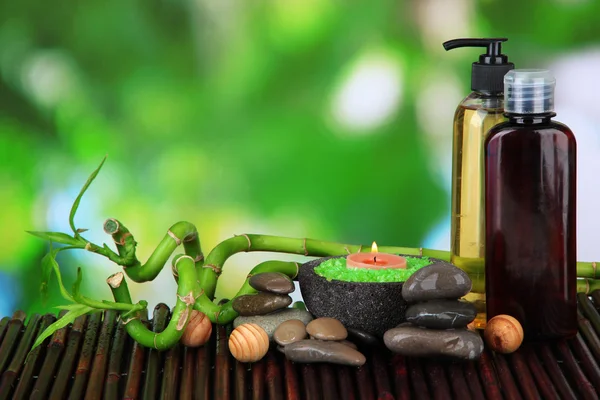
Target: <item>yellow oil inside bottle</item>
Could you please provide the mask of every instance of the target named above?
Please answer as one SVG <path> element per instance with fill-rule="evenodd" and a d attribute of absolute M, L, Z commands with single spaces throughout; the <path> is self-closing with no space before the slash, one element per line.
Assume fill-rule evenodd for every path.
<path fill-rule="evenodd" d="M 494 126 L 505 121 L 502 98 L 483 98 L 476 93 L 465 99 L 457 110 L 454 122 L 452 182 L 451 262 L 470 274 L 475 287 L 484 288 L 485 278 L 484 272 L 485 236 L 484 170 L 484 142 L 488 131 Z M 485 306 L 482 313 L 478 314 L 478 322 L 485 321 Z M 485 303 L 485 296 L 481 300 Z"/>

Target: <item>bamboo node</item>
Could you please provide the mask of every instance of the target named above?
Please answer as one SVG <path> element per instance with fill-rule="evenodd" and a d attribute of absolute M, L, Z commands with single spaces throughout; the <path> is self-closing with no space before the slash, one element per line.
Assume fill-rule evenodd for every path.
<path fill-rule="evenodd" d="M 362 244 L 360 245 L 359 246 L 357 253 L 360 253 L 362 250 L 363 245 Z"/>
<path fill-rule="evenodd" d="M 203 265 L 202 268 L 209 268 L 214 271 L 217 275 L 220 275 L 222 270 L 223 269 L 215 265 L 211 264 L 205 264 L 207 265 Z"/>
<path fill-rule="evenodd" d="M 198 294 L 195 298 L 195 300 L 196 300 L 202 296 L 203 294 L 204 296 L 205 290 L 202 288 L 201 288 L 199 293 Z"/>
<path fill-rule="evenodd" d="M 419 256 L 421 256 L 422 258 L 423 254 L 423 248 L 421 248 L 423 247 L 419 248 Z"/>
<path fill-rule="evenodd" d="M 194 259 L 192 257 L 185 255 L 184 255 L 180 257 L 173 263 L 172 268 L 174 274 L 178 273 L 177 266 L 180 261 L 184 259 L 188 259 L 192 261 L 193 263 Z"/>
<path fill-rule="evenodd" d="M 589 294 L 590 290 L 590 286 L 589 279 L 586 278 L 585 281 L 586 285 L 586 289 L 585 293 L 586 295 Z"/>
<path fill-rule="evenodd" d="M 294 263 L 296 267 L 296 271 L 293 277 L 291 278 L 293 279 L 297 277 L 298 275 L 300 266 L 298 262 L 294 262 Z"/>
<path fill-rule="evenodd" d="M 178 278 L 179 274 L 178 276 L 178 271 L 175 264 L 174 263 L 171 267 L 172 273 L 175 278 Z"/>
<path fill-rule="evenodd" d="M 125 232 L 121 237 L 122 238 L 118 241 L 113 238 L 114 243 L 118 245 L 123 246 L 125 245 L 125 239 L 128 237 L 133 235 L 129 232 Z"/>
<path fill-rule="evenodd" d="M 247 248 L 246 252 L 249 251 L 252 245 L 252 244 L 251 240 L 247 234 L 243 234 L 241 235 L 234 235 L 234 237 L 240 236 L 244 236 L 247 240 L 248 244 L 248 248 Z"/>
<path fill-rule="evenodd" d="M 201 262 L 204 260 L 204 256 L 203 253 L 199 253 L 194 259 L 195 264 L 196 263 Z"/>
<path fill-rule="evenodd" d="M 250 279 L 253 275 L 252 273 L 249 273 L 246 278 L 246 279 Z"/>
<path fill-rule="evenodd" d="M 123 280 L 124 276 L 123 272 L 118 272 L 108 277 L 106 281 L 113 289 L 119 288 Z"/>
<path fill-rule="evenodd" d="M 133 317 L 128 318 L 125 320 L 121 320 L 123 321 L 123 325 L 126 325 L 133 320 L 140 319 L 140 317 L 139 316 L 135 316 Z"/>
<path fill-rule="evenodd" d="M 177 246 L 178 246 L 182 243 L 181 239 L 180 239 L 169 229 L 167 232 L 168 235 L 175 240 Z"/>
<path fill-rule="evenodd" d="M 181 295 L 177 294 L 178 299 L 185 303 L 187 306 L 192 305 L 195 303 L 195 299 L 193 293 L 193 291 L 190 291 L 187 295 L 183 296 L 179 296 Z"/>
<path fill-rule="evenodd" d="M 304 255 L 307 256 L 308 256 L 309 252 L 308 254 L 307 245 L 307 238 L 304 238 L 303 241 Z"/>
<path fill-rule="evenodd" d="M 597 265 L 596 261 L 591 263 L 593 269 L 594 275 L 593 274 L 593 279 L 596 279 Z"/>
<path fill-rule="evenodd" d="M 194 231 L 183 239 L 183 242 L 190 242 L 195 240 L 198 236 L 198 235 L 197 231 Z"/>
<path fill-rule="evenodd" d="M 85 245 L 84 249 L 88 251 L 92 251 L 92 246 L 90 242 L 89 242 Z"/>
<path fill-rule="evenodd" d="M 157 349 L 158 349 L 157 343 L 156 341 L 158 336 L 159 335 L 155 333 L 154 336 L 153 340 L 154 348 Z"/>
<path fill-rule="evenodd" d="M 184 329 L 188 319 L 189 315 L 189 309 L 187 306 L 180 315 L 176 326 L 176 331 L 180 331 Z"/>
<path fill-rule="evenodd" d="M 351 254 L 351 253 L 348 247 L 346 246 L 344 246 L 344 250 L 346 251 L 348 255 Z"/>

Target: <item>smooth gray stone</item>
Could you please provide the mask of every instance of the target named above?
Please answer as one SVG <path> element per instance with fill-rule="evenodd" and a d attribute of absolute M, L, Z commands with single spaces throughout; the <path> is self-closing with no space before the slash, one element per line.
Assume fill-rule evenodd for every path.
<path fill-rule="evenodd" d="M 251 287 L 259 291 L 281 294 L 287 294 L 292 293 L 295 289 L 294 283 L 287 275 L 277 272 L 267 272 L 265 273 L 261 273 L 251 276 L 248 282 Z"/>
<path fill-rule="evenodd" d="M 297 319 L 293 319 L 282 322 L 276 329 L 273 335 L 273 339 L 280 345 L 284 346 L 303 339 L 307 338 L 307 333 L 305 324 L 301 321 Z"/>
<path fill-rule="evenodd" d="M 361 353 L 347 345 L 339 342 L 331 341 L 324 341 L 311 339 L 307 339 L 292 343 L 286 346 L 284 350 L 287 358 L 292 361 L 302 363 L 317 363 L 322 362 L 353 366 L 362 366 L 366 361 L 365 356 Z"/>
<path fill-rule="evenodd" d="M 305 324 L 308 324 L 314 318 L 308 311 L 292 308 L 288 308 L 265 315 L 251 316 L 240 316 L 235 319 L 233 323 L 234 327 L 235 328 L 242 324 L 249 323 L 257 324 L 265 330 L 271 340 L 275 331 L 278 326 L 285 321 L 293 319 L 297 319 L 301 321 Z"/>
<path fill-rule="evenodd" d="M 413 326 L 406 323 L 387 331 L 384 335 L 384 342 L 387 348 L 396 353 L 410 357 L 444 357 L 467 360 L 477 360 L 483 351 L 484 345 L 482 338 L 478 333 L 465 329 L 443 330 L 433 330 L 425 328 Z"/>
<path fill-rule="evenodd" d="M 472 282 L 468 275 L 463 271 L 450 263 L 439 261 L 418 270 L 406 280 L 402 288 L 402 295 L 405 301 L 410 303 L 415 302 L 439 299 L 457 299 L 469 293 L 472 287 Z"/>
<path fill-rule="evenodd" d="M 416 325 L 434 329 L 447 329 L 464 328 L 475 319 L 477 312 L 476 307 L 470 302 L 455 300 L 434 300 L 420 303 L 409 306 L 406 311 L 406 320 Z"/>
<path fill-rule="evenodd" d="M 233 300 L 232 306 L 234 310 L 243 316 L 264 315 L 286 307 L 292 303 L 292 299 L 290 296 L 270 293 L 266 292 L 258 292 L 260 293 L 239 296 Z"/>

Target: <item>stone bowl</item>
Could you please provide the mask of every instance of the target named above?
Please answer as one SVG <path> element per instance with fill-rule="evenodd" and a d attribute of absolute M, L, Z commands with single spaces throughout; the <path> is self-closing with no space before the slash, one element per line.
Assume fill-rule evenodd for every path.
<path fill-rule="evenodd" d="M 338 319 L 347 327 L 358 329 L 379 337 L 382 337 L 385 332 L 405 321 L 405 311 L 408 305 L 401 295 L 403 282 L 349 282 L 337 280 L 329 281 L 316 273 L 314 269 L 326 260 L 333 258 L 340 258 L 346 256 L 336 256 L 317 259 L 303 264 L 299 270 L 298 279 L 303 300 L 308 310 L 316 317 L 329 317 Z M 432 262 L 439 260 L 429 257 Z M 418 256 L 409 255 L 417 259 Z"/>

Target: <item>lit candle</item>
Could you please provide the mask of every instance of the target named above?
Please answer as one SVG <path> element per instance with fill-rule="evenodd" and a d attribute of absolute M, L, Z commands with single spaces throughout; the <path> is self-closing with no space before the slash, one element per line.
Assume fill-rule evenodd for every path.
<path fill-rule="evenodd" d="M 406 258 L 397 255 L 384 253 L 379 253 L 376 243 L 373 241 L 371 252 L 365 253 L 354 253 L 347 256 L 346 264 L 347 268 L 356 268 L 379 269 L 405 269 L 407 265 Z"/>

